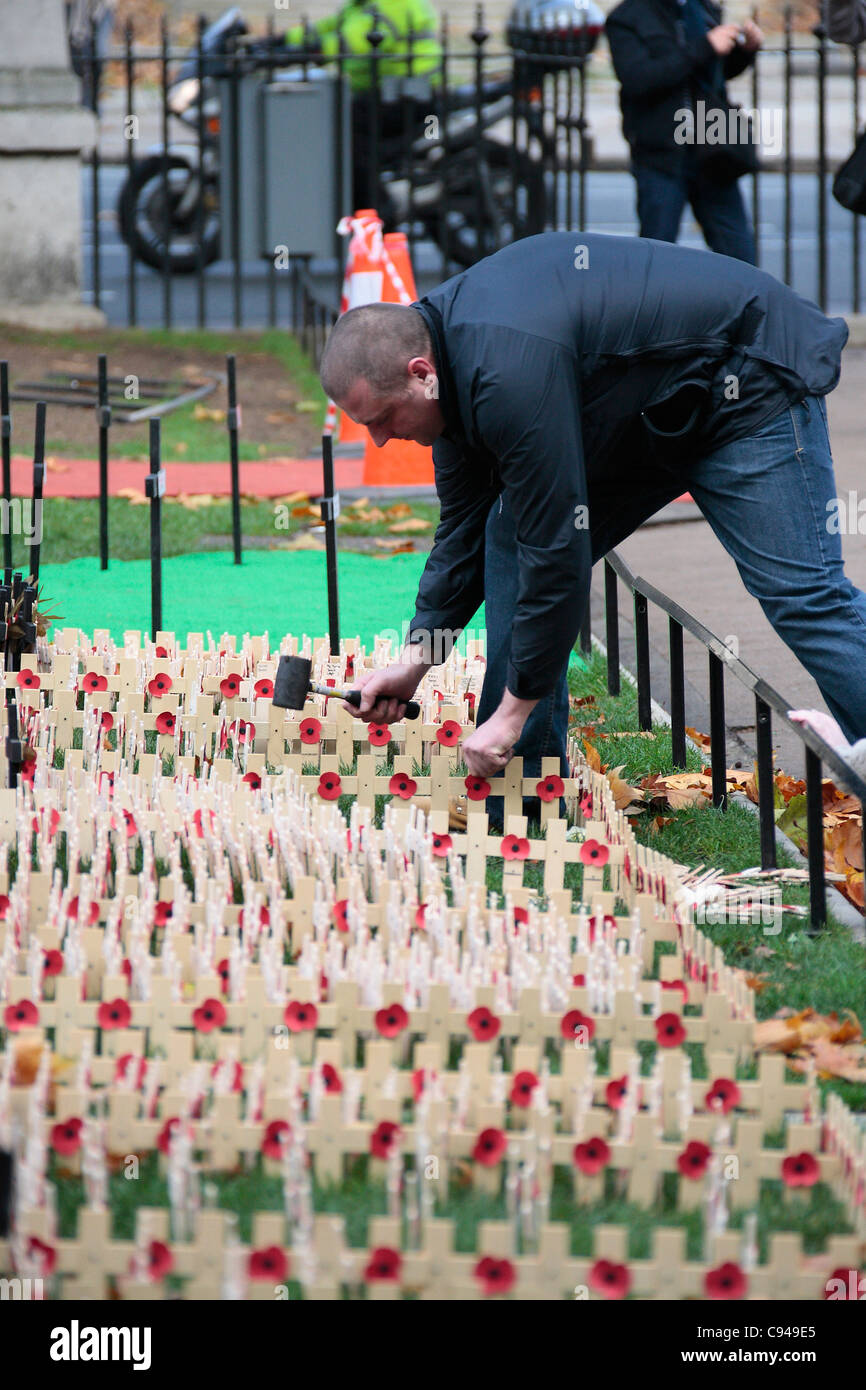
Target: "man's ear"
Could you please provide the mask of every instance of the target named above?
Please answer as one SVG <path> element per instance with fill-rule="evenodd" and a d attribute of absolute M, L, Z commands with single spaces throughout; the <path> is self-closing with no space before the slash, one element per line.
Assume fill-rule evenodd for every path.
<path fill-rule="evenodd" d="M 417 356 L 409 360 L 408 367 L 409 375 L 420 380 L 423 384 L 431 375 L 435 376 L 436 372 L 435 366 L 428 358 L 421 356 Z"/>

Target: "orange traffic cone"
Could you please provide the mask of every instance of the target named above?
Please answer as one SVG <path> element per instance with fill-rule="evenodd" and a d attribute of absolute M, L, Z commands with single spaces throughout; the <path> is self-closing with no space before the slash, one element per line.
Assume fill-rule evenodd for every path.
<path fill-rule="evenodd" d="M 382 224 L 374 209 L 357 210 L 351 220 L 353 234 L 350 241 L 341 302 L 341 312 L 369 303 L 380 302 L 382 298 L 384 273 L 381 261 L 373 252 L 370 243 L 374 243 L 377 226 L 380 231 Z M 368 440 L 366 429 L 341 412 L 339 443 L 354 443 Z"/>
<path fill-rule="evenodd" d="M 435 482 L 431 449 L 411 441 L 392 440 L 379 449 L 370 438 L 366 446 L 362 486 L 375 485 L 426 484 Z M 384 282 L 382 296 L 383 302 L 409 304 L 418 298 L 405 233 L 388 233 L 383 239 Z"/>

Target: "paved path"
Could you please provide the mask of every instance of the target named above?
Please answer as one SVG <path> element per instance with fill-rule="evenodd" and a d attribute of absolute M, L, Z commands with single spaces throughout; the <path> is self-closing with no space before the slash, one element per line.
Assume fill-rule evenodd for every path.
<path fill-rule="evenodd" d="M 682 604 L 721 638 L 736 637 L 740 658 L 795 706 L 826 708 L 811 677 L 771 628 L 756 600 L 747 593 L 732 560 L 711 532 L 709 524 L 702 519 L 644 526 L 618 549 L 634 573 L 648 580 Z M 864 399 L 866 395 L 866 350 L 849 349 L 844 353 L 841 383 L 827 399 L 838 495 L 846 499 L 850 489 L 866 499 L 866 444 L 864 440 Z M 748 762 L 754 749 L 754 701 L 733 677 L 726 677 L 726 717 L 731 735 L 729 758 Z M 685 637 L 687 725 L 709 732 L 707 657 L 703 646 Z M 658 614 L 651 619 L 653 695 L 668 708 L 667 618 Z M 842 536 L 847 574 L 858 587 L 866 589 L 866 515 L 862 534 Z M 794 775 L 802 775 L 805 766 L 801 742 L 785 728 L 773 731 L 779 765 Z M 624 663 L 634 669 L 633 627 L 629 601 L 621 585 L 621 650 Z M 593 587 L 593 630 L 603 636 L 603 567 L 596 566 Z"/>
<path fill-rule="evenodd" d="M 264 498 L 275 498 L 300 490 L 316 495 L 322 491 L 322 463 L 316 459 L 275 458 L 269 460 L 241 461 L 240 482 L 242 492 Z M 209 463 L 165 461 L 166 495 L 194 494 L 229 495 L 231 490 L 229 461 Z M 53 464 L 49 462 L 44 479 L 44 497 L 95 498 L 99 495 L 98 461 L 85 459 L 57 458 Z M 143 492 L 148 463 L 129 460 L 111 460 L 109 468 L 109 494 L 115 497 L 130 488 Z M 362 487 L 363 457 L 335 459 L 335 481 L 337 489 L 350 490 Z M 32 459 L 13 455 L 12 478 L 12 495 L 26 497 L 32 494 Z"/>

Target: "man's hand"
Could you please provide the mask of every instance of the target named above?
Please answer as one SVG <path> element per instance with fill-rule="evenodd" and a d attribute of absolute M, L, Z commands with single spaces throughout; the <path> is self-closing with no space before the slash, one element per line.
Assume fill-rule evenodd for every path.
<path fill-rule="evenodd" d="M 755 52 L 761 48 L 764 40 L 764 36 L 760 28 L 753 20 L 750 19 L 745 21 L 742 27 L 742 31 L 745 38 L 744 47 L 747 52 Z"/>
<path fill-rule="evenodd" d="M 362 698 L 359 710 L 343 702 L 343 708 L 365 722 L 392 723 L 404 717 L 407 703 L 412 697 L 428 667 L 418 662 L 396 663 L 377 671 L 364 673 L 353 681 L 353 687 L 362 691 Z"/>
<path fill-rule="evenodd" d="M 462 744 L 462 752 L 471 775 L 485 778 L 499 773 L 507 764 L 513 755 L 513 749 L 521 734 L 523 721 L 518 722 L 503 715 L 498 709 L 485 723 L 477 727 L 467 740 Z"/>
<path fill-rule="evenodd" d="M 710 29 L 706 35 L 716 53 L 720 56 L 725 56 L 730 53 L 735 46 L 740 32 L 740 26 L 735 24 L 723 24 Z"/>

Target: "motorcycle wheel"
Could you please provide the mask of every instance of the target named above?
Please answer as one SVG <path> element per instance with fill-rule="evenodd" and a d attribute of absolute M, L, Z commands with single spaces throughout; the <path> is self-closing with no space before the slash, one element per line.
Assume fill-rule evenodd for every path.
<path fill-rule="evenodd" d="M 514 206 L 512 158 L 509 148 L 492 139 L 482 141 L 480 149 L 465 152 L 449 163 L 445 176 L 447 190 L 442 205 L 427 214 L 428 229 L 450 262 L 465 269 L 505 245 L 535 232 L 544 196 L 543 170 L 538 162 L 520 152 L 517 165 L 518 189 L 523 191 Z M 479 186 L 482 191 L 482 217 L 480 243 L 478 232 Z"/>
<path fill-rule="evenodd" d="M 169 215 L 166 219 L 162 155 L 156 154 L 137 161 L 130 176 L 123 185 L 118 199 L 118 219 L 121 236 L 141 261 L 159 271 L 163 271 L 166 230 L 168 234 L 168 267 L 171 274 L 191 274 L 197 270 L 199 262 L 196 208 L 191 218 L 178 220 L 177 210 L 186 182 L 193 172 L 186 160 L 177 155 L 168 157 L 169 189 Z M 203 245 L 203 264 L 207 266 L 219 258 L 220 232 L 216 185 L 205 181 L 205 195 L 212 206 L 205 209 Z M 178 177 L 179 173 L 187 175 L 182 187 Z"/>

